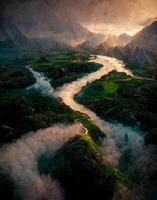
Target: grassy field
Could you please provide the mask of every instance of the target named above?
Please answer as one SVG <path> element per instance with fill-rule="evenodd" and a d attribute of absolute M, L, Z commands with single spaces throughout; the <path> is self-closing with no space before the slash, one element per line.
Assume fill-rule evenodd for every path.
<path fill-rule="evenodd" d="M 98 70 L 101 66 L 100 64 L 92 63 L 87 62 L 89 58 L 89 54 L 71 53 L 65 53 L 63 54 L 52 54 L 45 57 L 41 57 L 41 58 L 32 63 L 32 68 L 36 71 L 40 71 L 44 73 L 49 78 L 50 78 L 52 86 L 55 88 L 59 86 L 61 86 L 66 83 L 68 83 L 82 77 L 83 76 L 88 73 Z"/>
<path fill-rule="evenodd" d="M 91 99 L 92 100 L 103 99 L 107 98 L 108 99 L 112 99 L 119 95 L 116 92 L 123 88 L 125 89 L 123 90 L 127 90 L 127 87 L 132 88 L 132 89 L 138 85 L 141 85 L 143 81 L 142 79 L 132 78 L 128 77 L 123 74 L 112 74 L 112 75 L 104 77 L 103 77 L 99 80 L 97 80 L 84 87 L 82 91 L 77 96 L 77 100 L 80 101 L 87 101 Z"/>
<path fill-rule="evenodd" d="M 113 72 L 107 76 L 103 77 L 99 80 L 95 81 L 83 88 L 83 90 L 76 96 L 76 100 L 80 103 L 95 111 L 99 115 L 103 118 L 107 120 L 116 120 L 120 122 L 125 123 L 128 125 L 134 125 L 140 122 L 141 126 L 144 130 L 148 130 L 152 128 L 157 127 L 157 107 L 155 102 L 157 98 L 156 92 L 155 92 L 157 88 L 157 84 L 155 80 L 150 80 L 143 78 L 136 78 L 129 77 L 122 73 L 117 73 Z M 128 120 L 125 119 L 128 117 Z"/>

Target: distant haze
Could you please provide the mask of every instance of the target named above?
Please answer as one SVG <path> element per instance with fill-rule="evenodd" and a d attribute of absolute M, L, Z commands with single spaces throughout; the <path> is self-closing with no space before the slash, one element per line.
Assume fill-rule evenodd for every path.
<path fill-rule="evenodd" d="M 16 21 L 17 24 L 26 32 L 30 35 L 37 34 L 41 36 L 51 36 L 51 31 L 53 34 L 64 33 L 69 33 L 69 28 L 71 32 L 70 38 L 72 34 L 76 35 L 76 31 L 81 32 L 80 27 L 76 28 L 76 23 L 80 24 L 87 28 L 91 31 L 100 33 L 105 34 L 113 34 L 118 35 L 125 32 L 132 35 L 138 31 L 144 26 L 155 20 L 157 16 L 157 1 L 155 0 L 92 0 L 26 0 L 28 1 L 20 0 L 1 0 L 0 5 L 1 10 L 0 12 L 3 17 L 6 17 Z"/>

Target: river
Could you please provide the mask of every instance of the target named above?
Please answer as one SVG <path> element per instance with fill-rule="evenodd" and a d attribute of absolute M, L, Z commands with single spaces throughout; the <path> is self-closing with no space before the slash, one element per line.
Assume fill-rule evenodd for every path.
<path fill-rule="evenodd" d="M 54 91 L 53 87 L 50 84 L 49 80 L 45 77 L 43 73 L 37 72 L 31 69 L 30 69 L 36 79 L 36 83 L 32 86 L 26 89 L 34 88 L 40 90 L 43 94 L 48 95 L 54 96 L 58 98 L 61 98 L 63 102 L 73 110 L 78 111 L 88 116 L 91 122 L 97 126 L 107 137 L 102 141 L 102 148 L 105 151 L 107 160 L 113 165 L 117 166 L 119 162 L 119 159 L 124 150 L 129 146 L 136 148 L 140 146 L 143 142 L 143 138 L 141 137 L 141 133 L 138 129 L 125 126 L 119 123 L 110 123 L 107 121 L 103 120 L 92 111 L 88 109 L 84 106 L 78 103 L 74 100 L 74 96 L 80 92 L 83 87 L 92 82 L 96 80 L 101 78 L 102 76 L 106 75 L 113 70 L 126 73 L 128 75 L 133 76 L 131 72 L 127 69 L 122 61 L 118 59 L 100 55 L 92 56 L 92 59 L 89 60 L 89 62 L 93 62 L 101 64 L 103 66 L 95 72 L 88 74 L 77 80 L 59 87 Z M 126 136 L 127 135 L 128 140 L 126 143 Z"/>
<path fill-rule="evenodd" d="M 102 64 L 102 67 L 97 71 L 89 74 L 77 80 L 62 86 L 54 90 L 49 81 L 42 73 L 36 72 L 31 69 L 31 71 L 36 79 L 36 83 L 26 90 L 33 88 L 40 90 L 45 95 L 55 96 L 62 99 L 63 102 L 73 110 L 78 111 L 87 115 L 93 124 L 95 124 L 106 136 L 102 142 L 101 149 L 104 151 L 107 161 L 114 166 L 119 167 L 119 161 L 128 151 L 131 152 L 131 163 L 129 165 L 129 169 L 134 169 L 134 166 L 138 167 L 140 174 L 142 170 L 142 176 L 147 177 L 147 172 L 150 168 L 152 173 L 152 168 L 149 166 L 156 166 L 156 163 L 152 161 L 150 152 L 143 147 L 143 140 L 142 133 L 136 128 L 127 127 L 122 124 L 113 122 L 113 124 L 103 120 L 92 111 L 74 101 L 74 96 L 81 91 L 82 87 L 87 86 L 85 85 L 99 79 L 113 70 L 120 72 L 124 72 L 132 77 L 132 73 L 124 67 L 124 63 L 118 59 L 99 55 L 88 62 L 94 62 Z M 62 200 L 62 193 L 59 184 L 48 176 L 41 176 L 38 171 L 38 157 L 42 154 L 48 152 L 52 153 L 59 149 L 66 141 L 78 134 L 85 132 L 88 134 L 88 130 L 81 126 L 79 122 L 67 127 L 60 124 L 56 124 L 49 128 L 26 134 L 15 142 L 6 145 L 0 149 L 0 168 L 5 170 L 13 179 L 22 193 L 25 200 L 31 199 L 36 200 L 40 199 L 41 197 L 51 199 Z M 135 189 L 141 191 L 141 187 L 137 188 L 135 183 Z M 127 142 L 125 139 L 127 134 Z M 148 169 L 145 169 L 147 165 Z"/>
<path fill-rule="evenodd" d="M 65 104 L 69 106 L 72 110 L 78 111 L 87 115 L 94 124 L 100 128 L 100 130 L 106 134 L 106 132 L 109 127 L 107 126 L 108 124 L 109 123 L 105 124 L 105 121 L 100 119 L 96 114 L 82 105 L 78 104 L 74 99 L 74 96 L 80 92 L 82 88 L 83 87 L 87 85 L 87 83 L 90 83 L 98 79 L 107 74 L 113 70 L 115 70 L 119 72 L 124 72 L 127 74 L 132 76 L 132 73 L 128 70 L 124 68 L 124 63 L 118 59 L 100 55 L 97 55 L 95 58 L 90 60 L 89 62 L 93 62 L 97 63 L 102 64 L 102 67 L 97 71 L 89 74 L 77 80 L 67 84 L 63 85 L 63 87 L 58 87 L 54 94 L 55 95 L 61 98 Z"/>
<path fill-rule="evenodd" d="M 106 75 L 113 70 L 126 73 L 128 75 L 133 76 L 131 72 L 127 69 L 126 69 L 124 64 L 122 61 L 115 58 L 108 57 L 106 56 L 98 55 L 94 57 L 96 58 L 90 60 L 89 62 L 93 62 L 97 63 L 102 64 L 102 67 L 97 71 L 89 74 L 77 80 L 70 83 L 66 84 L 61 87 L 57 88 L 55 92 L 54 91 L 54 95 L 62 99 L 64 103 L 68 106 L 73 110 L 78 111 L 82 113 L 87 115 L 92 123 L 96 125 L 107 137 L 103 142 L 102 148 L 104 148 L 106 155 L 107 160 L 112 164 L 116 166 L 117 166 L 119 161 L 119 156 L 120 158 L 121 154 L 128 145 L 131 145 L 133 149 L 134 148 L 144 141 L 142 141 L 141 133 L 138 129 L 125 126 L 119 123 L 110 123 L 106 121 L 103 120 L 92 111 L 88 109 L 84 106 L 78 103 L 74 100 L 74 96 L 80 92 L 82 88 L 83 87 L 87 85 L 87 83 L 90 83 L 96 80 L 101 78 L 102 76 Z M 129 141 L 125 142 L 125 138 L 126 134 L 129 139 Z"/>

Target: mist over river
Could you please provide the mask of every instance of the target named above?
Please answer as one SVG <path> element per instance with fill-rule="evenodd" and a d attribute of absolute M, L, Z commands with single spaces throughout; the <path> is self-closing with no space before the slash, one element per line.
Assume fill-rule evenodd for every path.
<path fill-rule="evenodd" d="M 31 72 L 32 72 L 34 77 L 35 77 L 36 81 L 36 83 L 28 87 L 27 86 L 27 90 L 33 89 L 33 88 L 39 91 L 44 95 L 49 95 L 49 96 L 53 95 L 54 90 L 50 83 L 49 79 L 45 77 L 43 73 L 34 71 L 32 68 L 31 69 L 29 65 L 28 68 Z"/>

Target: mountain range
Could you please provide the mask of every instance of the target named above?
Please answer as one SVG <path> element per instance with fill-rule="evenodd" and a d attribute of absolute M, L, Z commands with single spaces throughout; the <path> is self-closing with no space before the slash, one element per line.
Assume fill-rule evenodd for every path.
<path fill-rule="evenodd" d="M 122 46 L 120 42 L 118 45 L 118 42 L 116 43 L 117 40 L 107 40 L 103 43 L 99 45 L 94 49 L 96 54 L 97 53 L 104 54 L 111 56 L 118 57 L 116 58 L 121 58 L 128 64 L 133 66 L 137 66 L 141 67 L 143 66 L 151 68 L 156 68 L 157 64 L 157 21 L 154 22 L 148 26 L 144 27 L 143 29 L 133 36 L 127 44 L 123 43 L 123 45 Z"/>
<path fill-rule="evenodd" d="M 44 31 L 42 32 L 41 26 L 40 28 L 40 32 L 37 27 L 38 26 L 37 24 L 33 27 L 28 26 L 23 24 L 22 26 L 20 22 L 19 25 L 16 21 L 9 19 L 0 19 L 0 41 L 1 53 L 4 54 L 1 52 L 6 52 L 6 50 L 14 48 L 14 50 L 24 50 L 26 54 L 26 52 L 31 50 L 36 51 L 44 51 L 46 50 L 51 51 L 55 51 L 74 50 L 74 46 L 82 41 L 86 41 L 87 38 L 95 43 L 98 43 L 98 41 L 102 41 L 103 35 L 101 34 L 92 33 L 82 26 L 77 22 L 72 21 L 68 21 L 64 23 L 60 26 L 60 29 L 53 31 L 55 30 L 51 27 L 47 27 L 45 31 L 45 35 L 44 36 Z"/>
<path fill-rule="evenodd" d="M 147 26 L 135 35 L 134 36 L 131 41 L 131 42 L 127 44 L 123 49 L 122 47 L 122 52 L 123 56 L 128 63 L 132 64 L 137 63 L 137 64 L 142 66 L 143 65 L 147 66 L 148 65 L 150 67 L 157 66 L 157 21 L 156 21 L 151 24 L 152 25 Z"/>
<path fill-rule="evenodd" d="M 105 51 L 106 51 L 111 48 L 118 47 L 122 47 L 129 43 L 131 40 L 131 36 L 124 33 L 124 34 L 119 35 L 121 36 L 115 36 L 115 35 L 108 37 L 105 41 L 94 48 L 94 51 L 102 53 L 100 52 Z"/>
<path fill-rule="evenodd" d="M 31 6 L 29 6 L 24 9 L 18 8 L 18 13 L 13 6 L 13 9 L 12 15 L 8 15 L 0 18 L 0 43 L 1 51 L 12 48 L 17 49 L 21 49 L 26 51 L 30 50 L 37 51 L 42 51 L 46 50 L 50 51 L 65 50 L 72 50 L 87 51 L 91 53 L 103 54 L 116 57 L 121 58 L 128 64 L 134 66 L 145 66 L 152 67 L 157 66 L 157 20 L 148 26 L 144 27 L 143 29 L 133 36 L 128 35 L 125 33 L 118 36 L 113 35 L 105 36 L 101 34 L 91 32 L 74 19 L 73 20 L 59 15 L 55 12 L 50 12 L 50 8 L 47 4 L 43 3 L 42 8 L 42 12 L 40 12 L 37 2 L 31 2 Z M 29 9 L 33 9 L 33 12 L 29 12 Z"/>
<path fill-rule="evenodd" d="M 0 42 L 6 41 L 13 46 L 20 47 L 21 45 L 26 47 L 31 45 L 43 48 L 56 49 L 61 49 L 60 47 L 66 48 L 73 47 L 88 39 L 100 37 L 101 34 L 97 34 L 90 31 L 79 23 L 77 19 L 69 17 L 69 15 L 62 12 L 62 11 L 58 12 L 56 6 L 55 2 L 45 0 L 33 1 L 34 0 L 24 1 L 15 0 L 9 2 L 9 4 L 2 6 L 3 8 L 0 18 L 0 30 L 2 26 L 2 30 L 0 33 Z M 9 36 L 9 38 L 5 37 Z"/>

